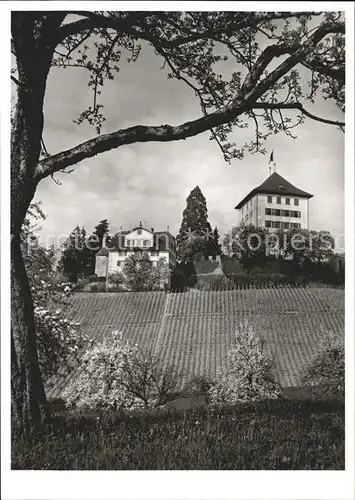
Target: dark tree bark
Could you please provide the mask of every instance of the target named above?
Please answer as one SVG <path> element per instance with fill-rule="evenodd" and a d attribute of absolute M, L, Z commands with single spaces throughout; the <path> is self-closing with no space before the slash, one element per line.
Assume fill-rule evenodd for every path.
<path fill-rule="evenodd" d="M 28 279 L 26 273 L 21 250 L 20 238 L 12 238 L 11 257 L 11 363 L 12 417 L 13 424 L 24 432 L 29 433 L 32 427 L 40 428 L 48 416 L 44 389 L 38 361 L 33 305 Z"/>
<path fill-rule="evenodd" d="M 33 303 L 21 249 L 21 229 L 27 211 L 38 184 L 34 179 L 35 170 L 40 158 L 43 123 L 43 106 L 47 76 L 50 68 L 54 46 L 49 43 L 50 28 L 55 20 L 53 13 L 43 17 L 40 24 L 34 12 L 15 12 L 12 16 L 13 49 L 16 55 L 18 74 L 18 96 L 11 135 L 11 303 L 11 378 L 13 423 L 26 433 L 32 429 L 41 427 L 48 416 L 46 409 L 46 398 L 38 361 Z M 57 23 L 63 17 L 59 16 Z"/>

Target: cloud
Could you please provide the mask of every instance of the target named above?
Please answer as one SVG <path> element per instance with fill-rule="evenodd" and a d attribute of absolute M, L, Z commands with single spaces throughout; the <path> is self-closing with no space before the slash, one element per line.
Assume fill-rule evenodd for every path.
<path fill-rule="evenodd" d="M 43 180 L 38 187 L 36 199 L 41 200 L 48 219 L 43 224 L 42 238 L 44 242 L 49 235 L 68 233 L 78 224 L 91 232 L 100 219 L 108 218 L 112 231 L 136 225 L 141 220 L 148 226 L 162 231 L 168 225 L 174 234 L 178 232 L 187 195 L 196 185 L 200 186 L 207 200 L 210 222 L 218 227 L 222 235 L 238 221 L 234 207 L 250 190 L 263 182 L 269 173 L 268 156 L 247 154 L 243 160 L 235 160 L 230 164 L 225 163 L 217 144 L 209 140 L 209 132 L 186 140 L 169 143 L 138 143 L 107 152 L 79 163 L 70 175 L 57 174 L 62 185 L 58 186 L 50 179 Z M 344 134 L 333 127 L 306 119 L 303 125 L 297 128 L 295 140 L 281 134 L 271 137 L 266 144 L 268 151 L 274 150 L 278 172 L 296 186 L 315 195 L 310 204 L 310 226 L 315 229 L 328 229 L 334 234 L 344 232 Z M 123 65 L 115 80 L 108 83 L 103 92 L 103 101 L 107 119 L 104 125 L 104 132 L 138 124 L 178 124 L 201 115 L 197 101 L 191 91 L 180 82 L 166 79 L 166 72 L 160 70 L 161 60 L 145 49 L 136 63 Z M 63 70 L 53 69 L 48 80 L 48 90 L 45 105 L 45 143 L 50 152 L 55 153 L 95 136 L 95 131 L 87 125 L 78 126 L 72 122 L 90 101 L 91 97 L 87 84 L 87 75 L 83 70 L 71 69 Z M 339 117 L 339 111 L 328 101 L 319 100 L 309 109 L 322 116 Z M 239 145 L 253 139 L 253 127 L 236 130 L 233 134 Z"/>

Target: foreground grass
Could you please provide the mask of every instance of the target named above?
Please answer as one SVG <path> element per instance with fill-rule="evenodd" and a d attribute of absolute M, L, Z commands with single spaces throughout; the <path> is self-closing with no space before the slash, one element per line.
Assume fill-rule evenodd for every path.
<path fill-rule="evenodd" d="M 338 404 L 315 402 L 273 401 L 265 403 L 236 408 L 200 408 L 196 410 L 163 412 L 158 414 L 114 415 L 109 413 L 87 416 L 58 416 L 44 434 L 26 443 L 14 435 L 12 449 L 12 469 L 88 470 L 220 470 L 272 470 L 291 469 L 296 470 L 314 469 L 344 470 L 344 408 Z"/>

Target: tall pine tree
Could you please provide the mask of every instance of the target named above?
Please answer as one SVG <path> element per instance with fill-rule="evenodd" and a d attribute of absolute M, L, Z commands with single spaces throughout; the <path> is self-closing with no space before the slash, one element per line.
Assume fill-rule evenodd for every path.
<path fill-rule="evenodd" d="M 87 250 L 88 256 L 88 274 L 94 274 L 95 270 L 95 265 L 96 253 L 102 248 L 104 239 L 105 237 L 105 246 L 110 247 L 111 239 L 109 235 L 109 224 L 107 218 L 99 222 L 94 228 L 93 234 L 88 238 Z"/>
<path fill-rule="evenodd" d="M 219 232 L 217 226 L 214 227 L 216 228 L 214 228 L 211 240 L 211 252 L 214 258 L 217 256 L 222 254 L 222 247 L 220 243 L 219 242 Z"/>
<path fill-rule="evenodd" d="M 88 254 L 86 244 L 86 232 L 84 228 L 80 228 L 78 224 L 71 233 L 62 248 L 62 255 L 60 261 L 60 266 L 72 282 L 77 282 L 78 276 L 87 276 L 88 272 Z"/>
<path fill-rule="evenodd" d="M 103 243 L 104 237 L 106 241 L 106 245 L 109 245 L 110 241 L 110 237 L 108 236 L 109 230 L 109 224 L 107 219 L 105 219 L 100 221 L 98 225 L 95 226 L 95 229 L 93 234 L 97 236 L 99 239 L 99 249 L 101 249 Z"/>
<path fill-rule="evenodd" d="M 211 242 L 213 237 L 211 225 L 208 221 L 208 216 L 206 199 L 198 185 L 190 193 L 186 200 L 186 207 L 183 212 L 183 218 L 179 233 L 177 237 L 177 252 L 179 260 L 184 261 L 190 261 L 206 257 L 210 254 Z"/>

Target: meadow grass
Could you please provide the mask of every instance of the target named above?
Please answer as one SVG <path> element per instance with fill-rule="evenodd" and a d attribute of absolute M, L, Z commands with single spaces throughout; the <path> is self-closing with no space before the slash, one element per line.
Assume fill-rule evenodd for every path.
<path fill-rule="evenodd" d="M 217 408 L 203 407 L 187 410 L 172 410 L 141 414 L 96 413 L 89 415 L 57 415 L 43 433 L 26 442 L 14 434 L 12 446 L 12 469 L 87 470 L 304 470 L 344 470 L 344 408 L 342 404 L 329 402 L 277 400 L 237 407 L 223 407 Z"/>

